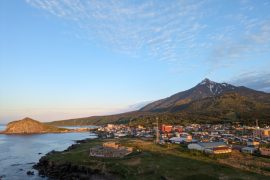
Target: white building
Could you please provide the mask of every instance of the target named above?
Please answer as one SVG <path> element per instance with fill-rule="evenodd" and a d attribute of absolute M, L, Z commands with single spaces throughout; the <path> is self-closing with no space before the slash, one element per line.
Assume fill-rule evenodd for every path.
<path fill-rule="evenodd" d="M 172 143 L 176 143 L 187 142 L 191 142 L 192 140 L 192 136 L 186 133 L 180 133 L 179 137 L 173 137 L 169 139 Z"/>
<path fill-rule="evenodd" d="M 253 154 L 256 150 L 256 148 L 252 147 L 245 147 L 241 149 L 241 152 L 246 153 Z"/>
<path fill-rule="evenodd" d="M 188 145 L 188 149 L 192 150 L 196 150 L 201 151 L 206 153 L 215 154 L 231 153 L 231 147 L 229 147 L 226 143 L 222 142 L 201 142 L 197 143 L 193 143 Z"/>
<path fill-rule="evenodd" d="M 261 145 L 260 144 L 260 143 L 256 141 L 247 141 L 247 146 L 253 146 L 253 147 Z"/>

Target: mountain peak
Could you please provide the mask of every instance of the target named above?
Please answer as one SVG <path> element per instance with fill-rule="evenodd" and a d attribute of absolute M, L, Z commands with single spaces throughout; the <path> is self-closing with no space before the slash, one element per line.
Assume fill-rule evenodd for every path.
<path fill-rule="evenodd" d="M 202 80 L 199 84 L 199 85 L 210 84 L 215 84 L 216 82 L 209 80 L 211 79 L 206 78 Z"/>
<path fill-rule="evenodd" d="M 204 79 L 202 80 L 206 82 L 212 81 L 208 78 L 206 78 Z"/>
<path fill-rule="evenodd" d="M 26 117 L 21 120 L 35 120 L 29 117 Z"/>
<path fill-rule="evenodd" d="M 212 96 L 213 95 L 218 95 L 224 92 L 230 91 L 235 89 L 236 87 L 232 85 L 225 83 L 218 83 L 211 80 L 207 78 L 206 78 L 200 82 L 196 87 L 199 88 L 200 92 L 204 91 L 207 94 Z"/>

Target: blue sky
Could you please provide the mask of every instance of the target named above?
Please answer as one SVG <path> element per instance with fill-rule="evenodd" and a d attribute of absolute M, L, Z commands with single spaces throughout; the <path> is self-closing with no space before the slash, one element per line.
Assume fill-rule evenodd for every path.
<path fill-rule="evenodd" d="M 25 0 L 19 1 L 1 0 L 0 5 L 0 112 L 0 122 L 5 122 L 29 116 L 39 120 L 46 121 L 86 116 L 110 114 L 132 110 L 134 104 L 160 99 L 194 86 L 206 77 L 218 82 L 228 82 L 238 85 L 244 85 L 259 90 L 270 91 L 270 1 L 229 0 L 175 1 L 158 1 L 154 0 L 144 1 L 134 0 L 126 1 L 62 0 Z"/>

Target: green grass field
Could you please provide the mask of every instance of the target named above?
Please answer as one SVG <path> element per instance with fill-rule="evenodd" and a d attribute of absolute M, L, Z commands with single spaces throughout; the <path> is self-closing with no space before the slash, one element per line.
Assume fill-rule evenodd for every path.
<path fill-rule="evenodd" d="M 269 179 L 269 177 L 260 174 L 245 170 L 234 168 L 227 165 L 223 165 L 219 163 L 218 158 L 209 157 L 200 153 L 187 151 L 187 150 L 179 145 L 172 145 L 168 146 L 156 145 L 149 141 L 130 139 L 118 139 L 117 141 L 123 145 L 132 147 L 136 150 L 131 154 L 123 158 L 94 158 L 88 156 L 90 147 L 95 146 L 105 141 L 103 140 L 90 140 L 86 143 L 80 144 L 73 149 L 69 151 L 56 153 L 49 156 L 50 161 L 61 164 L 61 163 L 70 162 L 74 164 L 86 166 L 92 169 L 100 170 L 105 173 L 107 172 L 118 175 L 124 179 L 203 179 Z"/>

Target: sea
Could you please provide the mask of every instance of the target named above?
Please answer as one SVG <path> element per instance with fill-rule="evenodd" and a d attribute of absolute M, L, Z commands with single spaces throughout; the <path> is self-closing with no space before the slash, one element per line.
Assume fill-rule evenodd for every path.
<path fill-rule="evenodd" d="M 74 144 L 76 140 L 80 140 L 95 137 L 89 132 L 82 132 L 78 133 L 70 133 L 44 134 L 22 135 L 8 135 L 0 134 L 0 180 L 45 180 L 48 178 L 38 176 L 38 172 L 31 167 L 39 161 L 39 159 L 47 153 L 53 150 L 60 151 L 64 150 L 70 146 L 70 145 Z M 34 171 L 34 175 L 31 176 L 27 175 L 27 171 Z M 5 130 L 5 125 L 0 125 L 0 131 Z M 77 127 L 67 127 L 72 129 Z"/>

